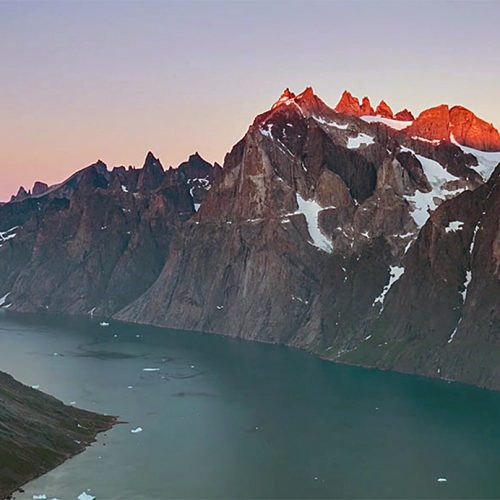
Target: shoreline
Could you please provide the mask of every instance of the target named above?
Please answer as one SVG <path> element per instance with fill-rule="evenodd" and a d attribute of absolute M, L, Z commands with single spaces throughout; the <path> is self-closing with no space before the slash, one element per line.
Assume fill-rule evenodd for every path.
<path fill-rule="evenodd" d="M 108 431 L 120 422 L 118 417 L 99 414 L 65 404 L 52 396 L 23 384 L 4 372 L 0 372 L 0 397 L 2 404 L 0 411 L 0 471 L 0 499 L 13 499 L 17 493 L 22 493 L 24 485 L 52 470 L 85 450 L 95 442 L 98 434 Z"/>

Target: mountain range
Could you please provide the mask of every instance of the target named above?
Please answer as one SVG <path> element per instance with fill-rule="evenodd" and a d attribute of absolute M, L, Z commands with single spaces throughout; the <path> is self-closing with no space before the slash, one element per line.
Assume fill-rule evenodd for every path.
<path fill-rule="evenodd" d="M 438 105 L 415 116 L 407 109 L 394 113 L 384 100 L 374 108 L 366 96 L 361 101 L 345 91 L 335 109 L 324 103 L 309 87 L 297 96 L 287 88 L 269 110 L 257 116 L 242 138 L 226 156 L 222 166 L 209 164 L 197 153 L 176 168 L 164 169 L 159 159 L 149 152 L 142 168 L 108 167 L 100 160 L 52 187 L 38 181 L 29 192 L 23 188 L 0 208 L 0 306 L 12 311 L 73 314 L 217 334 L 297 347 L 335 361 L 463 382 L 500 390 L 500 135 L 494 127 L 461 106 Z"/>

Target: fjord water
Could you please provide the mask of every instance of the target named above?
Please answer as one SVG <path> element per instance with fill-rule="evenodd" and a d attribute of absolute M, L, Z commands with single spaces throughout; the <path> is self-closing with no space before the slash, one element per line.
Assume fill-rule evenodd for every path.
<path fill-rule="evenodd" d="M 1 370 L 79 407 L 119 416 L 125 423 L 114 427 L 83 453 L 31 483 L 16 498 L 25 499 L 44 494 L 47 498 L 74 499 L 85 490 L 99 499 L 230 498 L 500 498 L 500 431 L 500 394 L 457 384 L 339 365 L 288 348 L 234 340 L 223 337 L 112 323 L 105 328 L 96 321 L 26 316 L 0 315 Z"/>

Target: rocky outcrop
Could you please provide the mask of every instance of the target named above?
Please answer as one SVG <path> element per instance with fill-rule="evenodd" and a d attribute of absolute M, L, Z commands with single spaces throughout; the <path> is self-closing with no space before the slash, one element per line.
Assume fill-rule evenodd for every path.
<path fill-rule="evenodd" d="M 383 100 L 378 104 L 378 105 L 375 111 L 375 115 L 391 119 L 394 118 L 392 110 L 387 103 Z"/>
<path fill-rule="evenodd" d="M 404 132 L 411 136 L 417 136 L 428 140 L 441 141 L 455 141 L 465 146 L 485 151 L 500 151 L 500 134 L 492 125 L 480 119 L 470 111 L 460 106 L 455 106 L 450 109 L 447 105 L 440 105 L 422 112 L 417 118 Z"/>
<path fill-rule="evenodd" d="M 30 194 L 28 191 L 27 192 L 23 186 L 21 186 L 16 194 L 11 196 L 10 202 L 17 202 L 25 200 L 26 198 L 30 196 Z"/>
<path fill-rule="evenodd" d="M 365 96 L 364 98 L 363 96 L 362 102 L 360 108 L 360 115 L 373 115 L 375 112 L 372 106 L 371 105 L 369 98 Z"/>
<path fill-rule="evenodd" d="M 358 98 L 353 96 L 350 92 L 346 90 L 343 93 L 340 100 L 335 108 L 335 112 L 351 116 L 379 116 L 385 118 L 394 119 L 404 121 L 413 120 L 413 115 L 406 109 L 397 113 L 395 117 L 389 105 L 382 99 L 375 109 L 372 107 L 368 97 L 363 97 L 361 105 Z"/>
<path fill-rule="evenodd" d="M 479 118 L 472 112 L 461 106 L 455 106 L 450 109 L 450 135 L 460 144 L 484 151 L 500 151 L 500 134 L 492 125 Z"/>
<path fill-rule="evenodd" d="M 157 189 L 160 185 L 163 179 L 164 171 L 160 161 L 150 152 L 148 152 L 143 167 L 138 176 L 136 189 L 139 191 L 151 191 Z"/>
<path fill-rule="evenodd" d="M 36 181 L 33 186 L 32 190 L 31 191 L 32 196 L 37 196 L 41 195 L 46 192 L 49 188 L 49 186 L 45 183 L 40 181 Z"/>
<path fill-rule="evenodd" d="M 395 120 L 406 121 L 412 121 L 415 119 L 413 114 L 409 110 L 405 108 L 394 115 Z"/>
<path fill-rule="evenodd" d="M 2 424 L 0 428 L 0 498 L 7 498 L 25 483 L 47 472 L 72 456 L 81 452 L 94 441 L 97 433 L 105 431 L 117 422 L 115 417 L 100 415 L 65 405 L 56 399 L 41 392 L 23 385 L 8 375 L 0 372 L 0 420 Z"/>

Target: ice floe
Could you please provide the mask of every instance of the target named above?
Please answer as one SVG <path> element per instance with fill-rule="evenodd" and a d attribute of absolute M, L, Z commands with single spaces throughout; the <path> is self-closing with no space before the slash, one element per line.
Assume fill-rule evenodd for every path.
<path fill-rule="evenodd" d="M 9 292 L 2 297 L 0 297 L 0 307 L 1 307 L 5 306 L 7 299 L 10 294 L 10 292 Z"/>
<path fill-rule="evenodd" d="M 77 500 L 94 500 L 97 498 L 85 492 L 82 492 L 77 498 Z"/>

